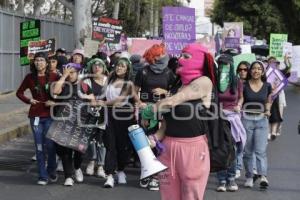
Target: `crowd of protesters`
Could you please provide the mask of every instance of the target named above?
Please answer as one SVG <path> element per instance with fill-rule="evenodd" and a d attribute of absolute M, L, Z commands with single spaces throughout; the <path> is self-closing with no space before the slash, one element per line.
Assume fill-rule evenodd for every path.
<path fill-rule="evenodd" d="M 280 63 L 274 57 L 249 63 L 245 61 L 240 62 L 235 70 L 232 53 L 224 52 L 214 58 L 202 45 L 194 43 L 184 48 L 179 58 L 169 56 L 164 45 L 154 45 L 145 51 L 145 55 L 131 55 L 127 52 L 116 52 L 110 56 L 102 52 L 97 52 L 90 58 L 86 58 L 83 49 L 75 49 L 69 57 L 66 50 L 61 48 L 56 51 L 56 55 L 49 57 L 44 53 L 36 53 L 30 65 L 31 72 L 24 79 L 17 91 L 17 95 L 24 103 L 31 104 L 28 116 L 33 133 L 38 169 L 38 185 L 46 185 L 50 182 L 56 182 L 58 178 L 57 166 L 61 161 L 65 179 L 64 186 L 71 186 L 76 182 L 84 182 L 84 170 L 86 175 L 95 175 L 106 179 L 104 184 L 105 188 L 113 188 L 117 184 L 126 184 L 126 168 L 130 160 L 138 159 L 128 136 L 128 127 L 134 124 L 141 124 L 153 147 L 157 141 L 162 141 L 166 149 L 162 152 L 153 151 L 162 163 L 169 168 L 160 174 L 140 181 L 140 186 L 152 190 L 160 190 L 162 199 L 182 200 L 203 199 L 210 169 L 208 145 L 206 136 L 207 130 L 206 121 L 190 114 L 196 112 L 197 104 L 204 104 L 208 109 L 212 92 L 216 88 L 222 113 L 230 122 L 236 156 L 230 167 L 226 170 L 217 172 L 216 176 L 218 181 L 216 188 L 218 192 L 238 191 L 239 187 L 236 181 L 245 169 L 245 187 L 253 187 L 256 180 L 259 180 L 259 187 L 266 190 L 269 186 L 268 175 L 267 147 L 269 142 L 281 135 L 281 124 L 283 120 L 283 110 L 286 105 L 285 95 L 283 89 L 275 99 L 271 97 L 276 86 L 272 85 L 266 81 L 266 69 L 273 65 L 278 68 Z M 66 103 L 79 99 L 90 104 L 93 114 L 97 116 L 88 150 L 85 156 L 80 152 L 55 143 L 46 137 L 47 132 L 53 121 L 50 110 L 58 102 Z M 195 84 L 198 88 L 197 98 L 178 100 L 177 94 L 187 89 L 196 80 Z M 164 103 L 168 104 L 169 112 L 164 112 L 158 120 L 150 120 L 143 111 L 147 112 L 159 107 Z M 287 57 L 284 63 L 287 67 L 281 71 L 288 78 L 291 66 Z M 85 170 L 81 169 L 85 157 L 88 163 Z M 32 97 L 27 97 L 24 93 L 29 88 Z M 60 113 L 62 108 L 57 107 L 54 113 Z M 186 103 L 192 104 L 195 110 L 191 109 Z"/>

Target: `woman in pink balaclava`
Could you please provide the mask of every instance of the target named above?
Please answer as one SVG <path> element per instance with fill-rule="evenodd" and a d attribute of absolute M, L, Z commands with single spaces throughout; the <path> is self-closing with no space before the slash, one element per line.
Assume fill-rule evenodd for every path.
<path fill-rule="evenodd" d="M 161 200 L 202 200 L 208 179 L 210 168 L 210 161 L 209 152 L 206 135 L 207 129 L 206 121 L 199 117 L 199 107 L 206 108 L 210 107 L 213 84 L 215 84 L 214 71 L 214 64 L 212 56 L 208 53 L 207 49 L 199 44 L 191 44 L 183 49 L 179 62 L 180 67 L 177 71 L 181 79 L 183 86 L 174 96 L 164 99 L 157 103 L 153 107 L 153 112 L 159 112 L 168 108 L 172 112 L 163 113 L 163 118 L 161 127 L 155 134 L 149 137 L 152 146 L 156 145 L 156 141 L 162 140 L 165 149 L 158 159 L 169 168 L 159 175 Z"/>

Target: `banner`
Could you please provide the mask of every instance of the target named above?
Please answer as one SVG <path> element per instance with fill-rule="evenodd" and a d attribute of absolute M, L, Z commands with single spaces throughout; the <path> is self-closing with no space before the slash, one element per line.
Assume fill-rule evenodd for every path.
<path fill-rule="evenodd" d="M 28 52 L 28 43 L 31 41 L 39 41 L 40 39 L 41 32 L 40 29 L 40 20 L 32 20 L 30 21 L 21 22 L 20 25 L 20 65 L 22 66 L 27 65 L 30 63 L 28 57 L 27 58 Z"/>
<path fill-rule="evenodd" d="M 51 125 L 47 134 L 47 137 L 55 142 L 60 145 L 65 147 L 70 148 L 83 153 L 87 150 L 92 132 L 94 126 L 86 126 L 86 124 L 94 124 L 97 122 L 89 122 L 89 120 L 94 118 L 89 118 L 90 116 L 87 111 L 87 105 L 80 98 L 75 100 L 69 101 L 66 103 L 59 103 L 55 107 L 59 107 L 57 114 L 59 118 L 54 120 Z"/>
<path fill-rule="evenodd" d="M 168 53 L 178 56 L 181 54 L 181 51 L 187 44 L 192 43 L 196 40 L 195 21 L 195 8 L 175 7 L 163 7 L 163 27 L 164 41 L 166 45 Z"/>
<path fill-rule="evenodd" d="M 283 43 L 288 41 L 288 35 L 286 34 L 273 34 L 273 32 L 270 36 L 270 44 L 269 55 L 272 56 L 276 57 L 279 60 L 283 60 L 284 56 L 283 51 Z"/>
<path fill-rule="evenodd" d="M 238 66 L 240 62 L 245 61 L 249 62 L 250 64 L 256 60 L 256 58 L 255 54 L 239 54 L 241 55 L 233 56 L 233 58 L 235 70 L 236 73 L 237 66 Z"/>
<path fill-rule="evenodd" d="M 276 67 L 271 64 L 268 68 L 266 72 L 267 80 L 272 86 L 272 99 L 274 100 L 278 95 L 282 89 L 284 89 L 288 82 L 288 81 L 284 75 L 279 71 L 281 70 L 276 69 Z"/>
<path fill-rule="evenodd" d="M 34 54 L 41 52 L 43 52 L 47 53 L 48 57 L 55 55 L 55 39 L 47 39 L 49 40 L 32 41 L 29 42 L 28 47 L 28 59 L 32 59 L 34 58 Z"/>
<path fill-rule="evenodd" d="M 95 40 L 102 41 L 104 40 L 109 43 L 119 43 L 121 38 L 121 35 L 123 28 L 121 24 L 121 21 L 119 20 L 114 19 L 105 17 L 94 17 L 92 23 L 92 39 Z"/>
<path fill-rule="evenodd" d="M 227 49 L 237 49 L 240 53 L 240 38 L 236 37 L 226 37 L 224 41 L 224 48 Z"/>
<path fill-rule="evenodd" d="M 132 42 L 132 44 L 129 50 L 129 52 L 131 55 L 136 54 L 143 56 L 146 50 L 153 46 L 155 44 L 160 44 L 163 42 L 160 40 L 145 40 L 137 39 L 133 39 Z"/>
<path fill-rule="evenodd" d="M 217 55 L 216 54 L 216 44 L 214 39 L 213 36 L 205 36 L 202 38 L 197 40 L 197 43 L 199 43 L 206 47 L 213 56 Z"/>

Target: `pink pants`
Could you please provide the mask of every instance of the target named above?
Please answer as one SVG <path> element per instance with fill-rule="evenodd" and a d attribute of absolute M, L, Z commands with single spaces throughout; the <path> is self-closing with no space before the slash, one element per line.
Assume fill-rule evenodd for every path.
<path fill-rule="evenodd" d="M 159 160 L 169 168 L 165 171 L 160 173 L 159 176 L 160 186 L 161 200 L 202 200 L 203 198 L 209 175 L 210 170 L 210 166 L 209 151 L 207 143 L 207 139 L 205 135 L 191 138 L 184 138 L 164 137 L 163 143 L 167 150 L 160 155 Z"/>

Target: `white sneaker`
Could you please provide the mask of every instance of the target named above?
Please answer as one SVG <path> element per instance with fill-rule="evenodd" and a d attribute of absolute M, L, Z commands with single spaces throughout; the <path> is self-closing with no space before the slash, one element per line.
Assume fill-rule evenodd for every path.
<path fill-rule="evenodd" d="M 58 158 L 56 171 L 59 172 L 63 172 L 64 171 L 63 168 L 62 161 L 63 160 L 59 159 Z"/>
<path fill-rule="evenodd" d="M 75 181 L 71 178 L 67 178 L 64 183 L 65 186 L 73 186 L 74 182 Z"/>
<path fill-rule="evenodd" d="M 102 166 L 99 166 L 97 170 L 97 176 L 99 177 L 106 178 L 106 175 L 104 170 Z"/>
<path fill-rule="evenodd" d="M 75 178 L 77 182 L 83 182 L 83 174 L 81 169 L 80 168 L 76 170 L 75 171 Z"/>
<path fill-rule="evenodd" d="M 113 174 L 112 176 L 111 174 L 107 176 L 107 179 L 105 183 L 104 182 L 104 187 L 107 188 L 113 188 L 114 186 L 114 181 Z"/>
<path fill-rule="evenodd" d="M 86 169 L 86 174 L 91 176 L 94 175 L 94 171 L 95 163 L 94 161 L 90 161 Z"/>
<path fill-rule="evenodd" d="M 48 181 L 44 180 L 38 180 L 37 184 L 40 185 L 44 186 L 48 184 Z"/>
<path fill-rule="evenodd" d="M 247 178 L 245 183 L 244 184 L 245 187 L 252 188 L 253 186 L 253 178 Z"/>
<path fill-rule="evenodd" d="M 37 159 L 36 154 L 33 156 L 32 156 L 31 160 L 34 161 L 38 160 Z"/>
<path fill-rule="evenodd" d="M 269 185 L 269 183 L 266 177 L 267 176 L 261 176 L 260 181 L 260 187 L 263 188 L 267 188 Z"/>
<path fill-rule="evenodd" d="M 118 179 L 118 184 L 127 184 L 126 177 L 126 173 L 125 175 L 124 171 L 120 171 L 117 173 Z"/>
<path fill-rule="evenodd" d="M 241 171 L 240 170 L 236 170 L 236 174 L 235 177 L 236 179 L 240 177 L 241 175 Z"/>

